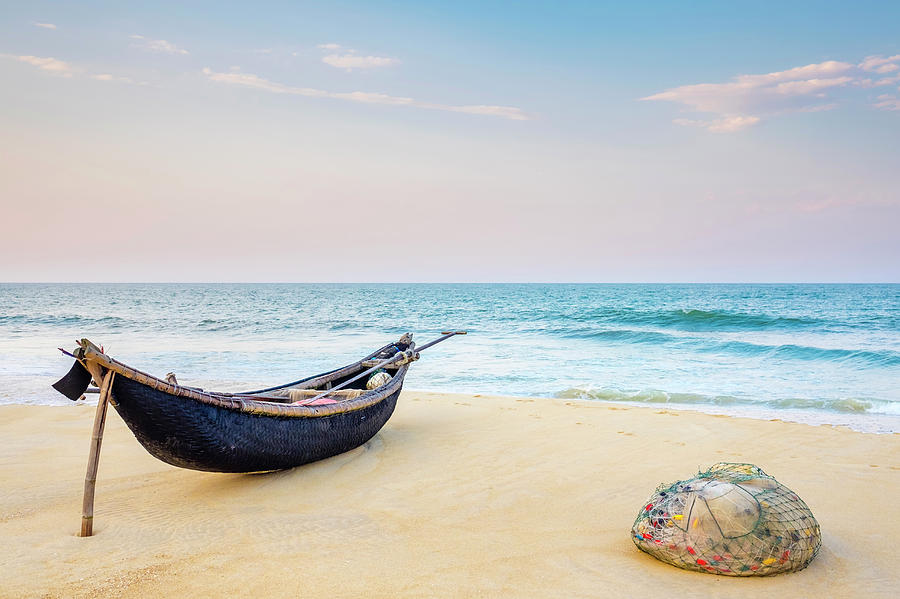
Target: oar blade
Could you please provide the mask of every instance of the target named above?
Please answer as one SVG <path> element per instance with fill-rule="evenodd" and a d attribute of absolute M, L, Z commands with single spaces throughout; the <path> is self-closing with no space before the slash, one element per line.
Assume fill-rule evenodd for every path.
<path fill-rule="evenodd" d="M 51 386 L 70 400 L 76 401 L 84 394 L 91 382 L 91 375 L 85 367 L 77 360 L 67 374 Z"/>

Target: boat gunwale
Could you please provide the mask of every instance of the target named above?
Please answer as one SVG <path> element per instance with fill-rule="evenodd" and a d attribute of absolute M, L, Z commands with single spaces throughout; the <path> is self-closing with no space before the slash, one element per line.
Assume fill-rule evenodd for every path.
<path fill-rule="evenodd" d="M 220 408 L 254 415 L 293 418 L 311 418 L 331 416 L 361 410 L 381 402 L 399 390 L 402 384 L 409 367 L 409 362 L 401 365 L 391 380 L 385 385 L 362 394 L 355 398 L 332 404 L 316 405 L 296 405 L 253 399 L 246 395 L 230 393 L 204 391 L 171 383 L 127 365 L 88 345 L 83 348 L 82 361 L 87 362 L 94 362 L 102 367 L 143 385 L 179 398 L 189 399 Z M 303 383 L 325 382 L 351 374 L 362 367 L 363 359 L 340 368 L 308 379 Z M 409 349 L 414 349 L 414 343 L 410 343 Z M 112 401 L 115 406 L 114 395 Z"/>

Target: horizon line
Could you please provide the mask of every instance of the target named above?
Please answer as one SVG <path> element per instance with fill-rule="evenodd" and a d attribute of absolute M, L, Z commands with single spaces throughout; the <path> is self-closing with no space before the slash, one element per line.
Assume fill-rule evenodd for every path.
<path fill-rule="evenodd" d="M 900 281 L 201 281 L 50 281 L 14 281 L 0 281 L 0 285 L 22 284 L 27 285 L 49 284 L 56 285 L 232 285 L 900 285 Z"/>

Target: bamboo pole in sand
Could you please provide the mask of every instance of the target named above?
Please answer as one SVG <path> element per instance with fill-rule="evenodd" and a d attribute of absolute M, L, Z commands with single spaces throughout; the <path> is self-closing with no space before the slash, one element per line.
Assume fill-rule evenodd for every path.
<path fill-rule="evenodd" d="M 112 387 L 112 383 L 115 376 L 115 371 L 107 370 L 100 385 L 100 393 L 94 423 L 90 450 L 85 478 L 82 514 L 81 532 L 80 536 L 85 537 L 93 536 L 93 511 L 95 488 L 99 463 L 99 457 L 105 425 L 108 402 Z"/>

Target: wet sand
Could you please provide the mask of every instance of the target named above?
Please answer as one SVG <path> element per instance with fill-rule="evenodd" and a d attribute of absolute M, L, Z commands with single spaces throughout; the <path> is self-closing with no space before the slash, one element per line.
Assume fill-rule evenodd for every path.
<path fill-rule="evenodd" d="M 177 469 L 150 457 L 111 409 L 101 457 L 93 538 L 79 538 L 81 495 L 94 408 L 83 404 L 62 407 L 2 406 L 0 412 L 0 580 L 1 597 L 263 596 L 268 597 L 594 597 L 644 595 L 690 597 L 889 597 L 900 583 L 896 557 L 900 516 L 892 504 L 900 491 L 900 435 L 864 434 L 838 428 L 573 401 L 494 397 L 407 391 L 387 426 L 365 446 L 328 460 L 287 471 L 260 475 L 211 474 Z M 630 525 L 656 484 L 687 477 L 716 461 L 754 462 L 798 493 L 810 507 L 824 530 L 821 554 L 803 572 L 767 578 L 735 579 L 677 570 L 638 551 L 629 538 Z"/>

